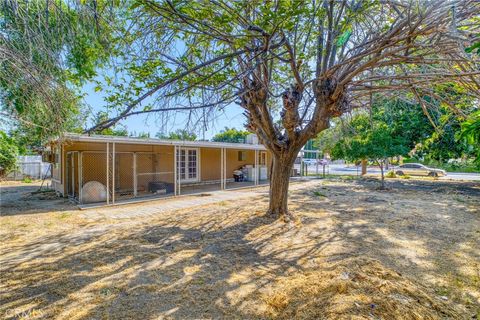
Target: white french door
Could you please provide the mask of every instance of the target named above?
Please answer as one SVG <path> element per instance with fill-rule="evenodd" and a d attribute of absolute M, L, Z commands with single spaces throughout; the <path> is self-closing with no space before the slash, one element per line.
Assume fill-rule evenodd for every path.
<path fill-rule="evenodd" d="M 181 148 L 177 154 L 178 164 L 177 162 L 178 174 L 181 182 L 194 182 L 198 181 L 198 172 L 199 154 L 197 148 Z"/>

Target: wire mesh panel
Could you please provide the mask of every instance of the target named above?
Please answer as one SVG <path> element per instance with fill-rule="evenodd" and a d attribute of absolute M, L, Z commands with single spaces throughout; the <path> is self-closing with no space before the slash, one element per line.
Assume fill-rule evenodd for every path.
<path fill-rule="evenodd" d="M 135 197 L 134 186 L 134 153 L 116 152 L 114 159 L 115 159 L 113 168 L 114 174 L 113 178 L 114 182 L 113 186 L 115 194 L 115 201 L 127 200 Z"/>
<path fill-rule="evenodd" d="M 81 157 L 81 170 L 82 174 L 81 177 L 80 203 L 84 204 L 89 203 L 96 203 L 107 202 L 107 153 L 105 152 L 82 152 Z"/>
<path fill-rule="evenodd" d="M 222 158 L 222 150 L 218 148 L 187 148 L 181 147 L 177 152 L 177 173 L 179 188 L 179 193 L 183 195 L 188 194 L 197 194 L 208 195 L 211 191 L 221 190 L 222 166 L 221 162 Z"/>
<path fill-rule="evenodd" d="M 174 164 L 173 153 L 166 152 L 164 153 L 137 153 L 134 155 L 135 159 L 135 165 L 134 197 L 158 196 L 157 197 L 173 195 L 175 191 L 174 182 Z"/>

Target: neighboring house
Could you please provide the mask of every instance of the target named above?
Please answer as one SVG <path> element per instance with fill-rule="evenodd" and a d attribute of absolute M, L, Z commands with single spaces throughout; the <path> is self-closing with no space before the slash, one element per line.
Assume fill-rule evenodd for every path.
<path fill-rule="evenodd" d="M 268 183 L 267 166 L 272 159 L 263 145 L 256 143 L 249 144 L 194 141 L 162 140 L 158 139 L 92 135 L 67 134 L 63 138 L 53 142 L 48 148 L 44 158 L 52 161 L 52 186 L 58 192 L 73 199 L 79 203 L 101 203 L 110 204 L 126 200 L 140 199 L 147 197 L 163 197 L 245 187 Z"/>

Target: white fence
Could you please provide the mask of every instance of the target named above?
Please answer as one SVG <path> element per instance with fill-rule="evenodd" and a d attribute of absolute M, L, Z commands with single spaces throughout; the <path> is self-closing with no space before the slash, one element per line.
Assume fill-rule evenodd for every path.
<path fill-rule="evenodd" d="M 19 156 L 17 159 L 17 170 L 14 171 L 8 174 L 6 178 L 9 180 L 22 180 L 27 177 L 33 179 L 40 179 L 51 176 L 51 171 L 49 163 L 42 162 L 42 156 Z"/>

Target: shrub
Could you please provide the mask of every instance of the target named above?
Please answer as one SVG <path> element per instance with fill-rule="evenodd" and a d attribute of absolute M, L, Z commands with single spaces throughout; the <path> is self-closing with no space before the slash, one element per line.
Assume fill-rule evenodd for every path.
<path fill-rule="evenodd" d="M 410 179 L 411 178 L 410 175 L 404 174 L 406 175 L 402 175 L 401 178 L 404 179 Z"/>
<path fill-rule="evenodd" d="M 22 183 L 32 183 L 32 179 L 30 177 L 26 176 L 27 177 L 24 177 L 22 181 L 24 182 Z"/>
<path fill-rule="evenodd" d="M 319 191 L 315 191 L 312 193 L 316 196 L 321 197 L 327 197 L 327 196 Z"/>
<path fill-rule="evenodd" d="M 394 171 L 390 171 L 386 174 L 386 178 L 395 178 L 397 177 Z"/>
<path fill-rule="evenodd" d="M 0 131 L 0 175 L 6 175 L 12 171 L 16 169 L 16 162 L 18 154 L 18 149 L 15 143 L 14 139 L 10 138 L 4 131 Z"/>

